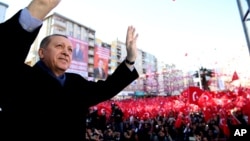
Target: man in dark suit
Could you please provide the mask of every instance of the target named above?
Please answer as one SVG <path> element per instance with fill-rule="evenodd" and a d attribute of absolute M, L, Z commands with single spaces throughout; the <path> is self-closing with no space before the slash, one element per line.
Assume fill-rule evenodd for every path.
<path fill-rule="evenodd" d="M 6 68 L 1 70 L 2 75 L 6 76 L 1 79 L 2 81 L 0 99 L 0 141 L 7 141 L 23 140 L 28 141 L 41 141 L 50 140 L 57 141 L 61 140 L 84 141 L 86 129 L 86 115 L 89 108 L 90 107 L 113 97 L 135 80 L 139 75 L 133 64 L 136 58 L 137 50 L 136 41 L 138 36 L 135 32 L 134 26 L 129 26 L 127 30 L 126 44 L 127 54 L 127 60 L 121 63 L 114 72 L 104 81 L 93 82 L 87 80 L 78 74 L 65 72 L 70 66 L 72 59 L 73 44 L 66 36 L 57 34 L 47 36 L 41 41 L 38 53 L 40 60 L 34 66 L 30 66 L 24 63 L 26 57 L 34 40 L 37 36 L 42 25 L 42 21 L 51 10 L 59 4 L 60 0 L 33 0 L 26 8 L 22 9 L 5 22 L 0 24 L 0 35 L 2 50 L 3 53 L 12 53 L 13 57 L 11 61 L 3 61 L 2 65 Z M 6 60 L 5 56 L 1 55 L 1 60 Z"/>
<path fill-rule="evenodd" d="M 106 74 L 105 70 L 104 69 L 104 63 L 102 59 L 99 59 L 98 61 L 98 65 L 95 69 L 94 67 L 94 78 L 97 79 L 105 79 L 107 75 Z"/>

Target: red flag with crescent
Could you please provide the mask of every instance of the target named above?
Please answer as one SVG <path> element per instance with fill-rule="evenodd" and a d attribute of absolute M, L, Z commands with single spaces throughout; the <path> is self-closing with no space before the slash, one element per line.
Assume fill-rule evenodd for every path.
<path fill-rule="evenodd" d="M 201 94 L 198 100 L 197 101 L 199 102 L 197 102 L 200 107 L 212 106 L 216 105 L 216 104 L 213 98 L 213 94 L 211 92 L 205 91 L 207 92 L 202 93 L 202 96 Z"/>
<path fill-rule="evenodd" d="M 190 86 L 188 89 L 188 95 L 189 103 L 192 104 L 198 104 L 198 100 L 201 95 L 204 91 L 198 87 L 194 86 Z"/>

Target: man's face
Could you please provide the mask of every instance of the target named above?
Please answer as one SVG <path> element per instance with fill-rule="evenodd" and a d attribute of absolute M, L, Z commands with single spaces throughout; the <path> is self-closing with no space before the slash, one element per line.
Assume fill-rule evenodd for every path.
<path fill-rule="evenodd" d="M 98 64 L 99 68 L 103 68 L 103 61 L 101 60 L 99 60 Z"/>
<path fill-rule="evenodd" d="M 43 48 L 41 48 L 41 50 L 39 53 L 40 57 L 44 62 L 52 71 L 55 75 L 61 75 L 61 73 L 64 73 L 69 67 L 71 63 L 72 59 L 72 50 L 73 50 L 71 41 L 68 39 L 64 37 L 60 36 L 55 36 L 51 37 L 51 40 L 47 47 Z"/>

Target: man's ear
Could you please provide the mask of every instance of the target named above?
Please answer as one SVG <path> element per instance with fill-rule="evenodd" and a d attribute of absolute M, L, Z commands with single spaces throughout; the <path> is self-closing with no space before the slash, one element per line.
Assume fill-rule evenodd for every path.
<path fill-rule="evenodd" d="M 46 51 L 42 48 L 39 48 L 38 52 L 39 58 L 44 58 L 44 51 Z"/>

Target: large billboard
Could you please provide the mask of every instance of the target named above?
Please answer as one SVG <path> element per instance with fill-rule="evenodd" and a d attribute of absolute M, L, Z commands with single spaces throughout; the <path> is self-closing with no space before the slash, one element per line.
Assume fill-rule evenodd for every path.
<path fill-rule="evenodd" d="M 99 80 L 103 80 L 107 78 L 108 74 L 108 67 L 110 55 L 110 49 L 105 47 L 99 46 L 97 46 L 99 45 L 95 46 L 94 54 L 95 52 L 94 61 L 94 77 L 95 81 Z"/>
<path fill-rule="evenodd" d="M 88 77 L 88 43 L 85 42 L 74 38 L 69 37 L 73 45 L 72 57 L 72 61 L 70 67 L 67 72 L 71 72 L 80 74 L 81 75 L 86 78 Z"/>

